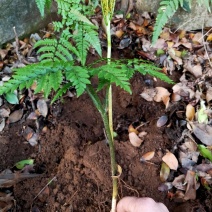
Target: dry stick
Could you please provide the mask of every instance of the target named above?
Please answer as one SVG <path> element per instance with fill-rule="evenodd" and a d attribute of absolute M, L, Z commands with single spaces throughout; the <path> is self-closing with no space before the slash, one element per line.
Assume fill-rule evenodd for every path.
<path fill-rule="evenodd" d="M 42 188 L 38 194 L 34 197 L 33 201 L 33 203 L 35 199 L 46 189 L 49 184 L 51 184 L 55 179 L 56 181 L 56 176 L 55 176 Z M 32 206 L 32 205 L 31 204 L 31 206 Z"/>
<path fill-rule="evenodd" d="M 16 48 L 15 49 L 19 62 L 22 62 L 22 59 L 20 54 L 19 53 L 19 39 L 14 25 L 13 29 L 15 36 L 16 44 Z"/>

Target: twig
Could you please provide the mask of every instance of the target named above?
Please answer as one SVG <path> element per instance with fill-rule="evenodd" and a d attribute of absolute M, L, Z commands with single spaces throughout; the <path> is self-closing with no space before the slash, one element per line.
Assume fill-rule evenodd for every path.
<path fill-rule="evenodd" d="M 14 25 L 13 29 L 15 36 L 16 45 L 15 49 L 19 62 L 22 62 L 22 59 L 20 54 L 19 53 L 19 39 Z"/>
<path fill-rule="evenodd" d="M 42 188 L 38 194 L 34 197 L 33 201 L 33 203 L 35 199 L 46 189 L 49 184 L 51 184 L 55 179 L 56 181 L 56 176 L 55 176 Z"/>

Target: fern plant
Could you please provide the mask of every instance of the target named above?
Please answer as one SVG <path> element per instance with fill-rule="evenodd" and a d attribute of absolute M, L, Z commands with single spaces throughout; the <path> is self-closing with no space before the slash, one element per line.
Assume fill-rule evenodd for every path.
<path fill-rule="evenodd" d="M 106 59 L 102 58 L 92 64 L 86 65 L 86 58 L 91 45 L 101 57 L 101 48 L 99 39 L 97 29 L 84 14 L 90 15 L 89 11 L 90 5 L 86 6 L 82 4 L 80 0 L 55 0 L 58 4 L 58 12 L 62 18 L 61 22 L 54 22 L 55 31 L 61 34 L 58 38 L 47 39 L 38 41 L 34 46 L 40 56 L 40 63 L 28 65 L 22 68 L 15 69 L 12 78 L 0 87 L 0 95 L 12 92 L 17 89 L 21 90 L 25 88 L 29 88 L 35 81 L 37 85 L 34 93 L 43 92 L 46 99 L 53 90 L 54 94 L 53 102 L 62 96 L 71 87 L 75 88 L 78 97 L 86 91 L 92 100 L 95 106 L 101 115 L 104 125 L 107 139 L 109 144 L 111 160 L 111 170 L 113 178 L 112 212 L 116 211 L 117 183 L 117 166 L 115 158 L 115 153 L 112 130 L 110 124 L 110 119 L 108 113 L 110 94 L 110 90 L 112 96 L 111 84 L 118 86 L 131 94 L 130 84 L 129 80 L 133 75 L 137 71 L 143 74 L 147 74 L 158 77 L 164 81 L 171 83 L 172 82 L 166 75 L 159 72 L 160 69 L 153 64 L 149 62 L 138 59 L 128 60 L 113 60 L 111 57 L 111 52 L 110 21 L 112 17 L 114 8 L 115 0 L 109 1 L 105 4 L 107 0 L 102 0 L 102 4 L 105 10 L 107 26 L 108 46 L 109 51 Z M 104 88 L 105 86 L 107 90 L 105 97 L 105 101 L 101 101 L 98 95 L 98 91 Z M 97 76 L 99 80 L 99 84 L 97 88 L 92 86 L 91 79 Z M 105 65 L 98 66 L 100 62 Z"/>
<path fill-rule="evenodd" d="M 154 28 L 152 40 L 152 42 L 154 45 L 159 36 L 163 28 L 168 22 L 168 21 L 176 12 L 179 8 L 180 7 L 187 11 L 190 11 L 191 9 L 191 0 L 161 0 L 160 3 L 159 10 L 158 8 L 158 13 L 156 18 L 156 22 Z M 205 5 L 209 12 L 211 12 L 210 5 L 211 7 L 212 0 L 197 0 L 197 3 L 200 5 Z"/>
<path fill-rule="evenodd" d="M 37 6 L 39 10 L 42 17 L 44 17 L 44 13 L 46 7 L 47 8 L 49 9 L 51 7 L 52 1 L 53 0 L 35 0 Z"/>

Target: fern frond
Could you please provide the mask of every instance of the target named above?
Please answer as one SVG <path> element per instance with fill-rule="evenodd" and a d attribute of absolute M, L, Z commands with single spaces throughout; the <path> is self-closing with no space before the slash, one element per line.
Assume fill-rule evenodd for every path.
<path fill-rule="evenodd" d="M 133 59 L 133 64 L 135 71 L 137 71 L 141 73 L 143 75 L 149 74 L 150 75 L 157 78 L 161 79 L 161 80 L 166 82 L 172 84 L 173 82 L 170 78 L 163 73 L 160 72 L 161 68 L 160 68 L 156 66 L 152 63 L 145 61 L 137 59 Z"/>
<path fill-rule="evenodd" d="M 59 89 L 55 95 L 51 102 L 51 104 L 55 102 L 58 98 L 62 97 L 63 94 L 67 92 L 67 91 L 72 85 L 72 83 L 70 82 L 64 85 L 60 88 Z"/>
<path fill-rule="evenodd" d="M 89 77 L 88 70 L 87 71 L 86 67 L 76 66 L 68 65 L 65 67 L 66 75 L 66 79 L 70 81 L 75 88 L 77 93 L 77 96 L 79 96 L 85 91 L 86 87 L 87 84 L 91 84 L 90 79 L 89 81 L 90 75 Z"/>
<path fill-rule="evenodd" d="M 51 89 L 56 90 L 58 89 L 62 81 L 62 72 L 64 65 L 64 63 L 60 61 L 61 62 L 55 62 L 49 61 L 51 62 L 42 62 L 38 64 L 35 64 L 29 65 L 25 67 L 17 69 L 14 70 L 13 78 L 0 87 L 0 94 L 7 93 L 13 91 L 17 89 L 29 88 L 33 83 L 35 81 L 37 82 L 37 86 L 36 91 L 37 92 L 43 91 L 46 98 L 49 94 Z"/>
<path fill-rule="evenodd" d="M 97 68 L 93 68 L 93 69 L 90 73 L 95 75 L 97 74 L 101 82 L 101 86 L 100 88 L 104 86 L 103 83 L 109 84 L 107 83 L 113 83 L 117 85 L 115 86 L 119 86 L 126 91 L 130 93 L 131 93 L 130 82 L 129 84 L 129 79 L 127 76 L 128 67 L 124 64 L 119 65 L 121 64 L 114 62 L 109 63 L 111 64 L 102 65 L 102 66 Z"/>
<path fill-rule="evenodd" d="M 53 0 L 35 0 L 37 6 L 39 10 L 42 17 L 44 17 L 44 14 L 45 8 L 50 8 L 52 1 Z"/>
<path fill-rule="evenodd" d="M 154 44 L 158 38 L 162 30 L 162 29 L 168 21 L 168 19 L 172 17 L 178 8 L 180 3 L 180 5 L 182 5 L 180 0 L 162 0 L 160 3 L 160 7 L 159 7 L 157 16 L 156 18 L 156 22 L 154 28 L 152 42 Z"/>
<path fill-rule="evenodd" d="M 39 59 L 41 60 L 39 61 L 45 60 L 49 60 L 56 61 L 61 60 L 65 62 L 66 61 L 72 61 L 73 59 L 73 54 L 75 54 L 78 58 L 79 56 L 79 54 L 76 48 L 68 41 L 71 36 L 70 32 L 66 32 L 68 31 L 67 29 L 63 31 L 59 40 L 53 39 L 46 39 L 38 41 L 34 46 L 34 48 L 40 48 L 37 53 L 41 53 L 42 51 L 42 54 Z"/>

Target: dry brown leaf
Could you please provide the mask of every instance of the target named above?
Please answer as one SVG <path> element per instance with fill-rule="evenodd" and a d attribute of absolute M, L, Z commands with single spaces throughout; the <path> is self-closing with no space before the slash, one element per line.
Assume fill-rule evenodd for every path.
<path fill-rule="evenodd" d="M 123 30 L 117 30 L 115 33 L 115 35 L 119 38 L 121 38 L 124 33 Z"/>
<path fill-rule="evenodd" d="M 212 41 L 212 33 L 208 35 L 207 40 L 208 41 Z"/>
<path fill-rule="evenodd" d="M 202 76 L 202 66 L 199 64 L 196 65 L 192 67 L 192 71 L 193 75 L 197 78 Z"/>
<path fill-rule="evenodd" d="M 156 95 L 154 97 L 154 101 L 159 102 L 163 101 L 163 97 L 164 98 L 168 96 L 170 96 L 170 94 L 167 89 L 166 89 L 162 87 L 157 87 L 155 88 L 156 90 Z"/>
<path fill-rule="evenodd" d="M 138 132 L 135 128 L 134 128 L 132 124 L 128 127 L 128 131 L 129 133 L 134 132 L 135 132 L 137 136 Z"/>
<path fill-rule="evenodd" d="M 199 33 L 196 33 L 192 39 L 192 42 L 195 44 L 202 44 L 203 40 L 203 34 L 201 32 L 197 32 Z"/>
<path fill-rule="evenodd" d="M 178 161 L 174 154 L 170 152 L 167 152 L 165 156 L 162 157 L 162 160 L 168 165 L 170 169 L 175 170 L 177 170 L 178 166 Z"/>
<path fill-rule="evenodd" d="M 175 50 L 173 48 L 169 48 L 168 53 L 170 57 L 178 63 L 178 65 L 182 65 L 183 64 L 182 59 L 175 54 Z"/>
<path fill-rule="evenodd" d="M 2 60 L 7 56 L 8 52 L 8 50 L 2 49 L 0 49 L 0 56 Z"/>
<path fill-rule="evenodd" d="M 10 111 L 10 109 L 8 108 L 1 108 L 0 111 L 0 118 L 4 118 L 9 117 Z"/>
<path fill-rule="evenodd" d="M 183 174 L 181 175 L 180 175 L 176 177 L 175 178 L 173 182 L 172 181 L 172 185 L 176 188 L 180 190 L 186 190 L 186 186 L 184 182 L 185 180 L 185 175 Z"/>
<path fill-rule="evenodd" d="M 169 105 L 170 99 L 169 95 L 165 96 L 164 97 L 163 95 L 162 100 L 164 104 L 166 109 L 167 109 Z"/>
<path fill-rule="evenodd" d="M 139 147 L 143 141 L 137 136 L 135 132 L 131 132 L 130 134 L 129 132 L 129 139 L 132 145 L 136 147 Z"/>
<path fill-rule="evenodd" d="M 27 126 L 24 130 L 23 132 L 23 136 L 28 142 L 29 140 L 33 135 L 34 133 L 34 130 L 31 128 Z"/>
<path fill-rule="evenodd" d="M 167 180 L 170 173 L 170 169 L 168 165 L 164 162 L 162 162 L 161 167 L 160 174 L 160 178 L 161 182 L 165 182 Z"/>
<path fill-rule="evenodd" d="M 37 103 L 37 106 L 38 110 L 43 117 L 46 117 L 48 113 L 48 108 L 45 100 L 43 99 L 39 99 Z"/>
<path fill-rule="evenodd" d="M 185 181 L 187 184 L 186 190 L 184 198 L 186 200 L 192 200 L 196 199 L 196 175 L 194 171 L 188 170 L 185 178 Z"/>
<path fill-rule="evenodd" d="M 180 101 L 181 100 L 181 96 L 180 95 L 176 93 L 172 93 L 171 98 L 172 101 L 177 102 L 175 101 Z"/>
<path fill-rule="evenodd" d="M 156 94 L 156 92 L 154 88 L 148 88 L 150 89 L 145 88 L 143 92 L 140 94 L 142 98 L 143 98 L 147 101 L 153 101 L 153 99 Z"/>
<path fill-rule="evenodd" d="M 141 160 L 148 161 L 146 160 L 151 160 L 154 156 L 155 155 L 155 151 L 151 151 L 146 153 L 141 157 Z"/>
<path fill-rule="evenodd" d="M 193 132 L 198 139 L 204 144 L 208 146 L 212 146 L 212 127 L 206 124 L 192 123 L 189 124 L 192 126 Z"/>
<path fill-rule="evenodd" d="M 8 119 L 9 123 L 14 123 L 18 121 L 22 118 L 23 114 L 23 109 L 18 109 L 20 110 L 17 110 L 10 114 L 9 118 Z"/>
<path fill-rule="evenodd" d="M 0 118 L 0 132 L 2 132 L 5 126 L 5 122 L 6 124 L 5 119 L 6 118 L 2 118 L 1 120 Z"/>
<path fill-rule="evenodd" d="M 195 113 L 195 108 L 190 104 L 189 103 L 186 107 L 186 116 L 187 120 L 192 121 L 194 119 Z"/>

